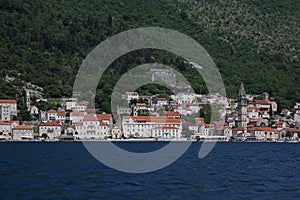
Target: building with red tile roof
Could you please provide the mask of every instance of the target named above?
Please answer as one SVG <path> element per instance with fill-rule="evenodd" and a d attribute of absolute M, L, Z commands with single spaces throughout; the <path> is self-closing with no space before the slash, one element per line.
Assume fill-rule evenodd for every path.
<path fill-rule="evenodd" d="M 182 126 L 181 120 L 166 116 L 124 116 L 122 122 L 123 134 L 124 132 L 125 137 L 132 137 L 130 136 L 139 137 L 155 137 L 151 134 L 154 133 L 151 129 L 158 127 L 174 127 L 178 128 L 178 133 L 175 138 L 181 138 Z M 169 136 L 173 138 L 174 135 Z"/>
<path fill-rule="evenodd" d="M 17 116 L 17 104 L 16 100 L 6 99 L 0 99 L 0 120 L 9 121 L 11 120 L 13 116 Z"/>
<path fill-rule="evenodd" d="M 12 130 L 12 139 L 15 140 L 32 139 L 34 139 L 34 130 L 32 126 L 26 125 L 21 125 L 14 127 Z"/>

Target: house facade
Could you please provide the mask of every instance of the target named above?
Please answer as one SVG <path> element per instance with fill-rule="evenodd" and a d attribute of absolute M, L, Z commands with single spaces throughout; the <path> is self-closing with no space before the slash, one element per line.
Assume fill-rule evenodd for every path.
<path fill-rule="evenodd" d="M 52 140 L 57 139 L 58 139 L 61 134 L 62 129 L 61 128 L 61 124 L 57 121 L 51 121 L 53 122 L 48 122 L 44 123 L 39 126 L 39 135 L 40 137 L 44 135 L 42 134 L 46 134 L 48 139 Z"/>
<path fill-rule="evenodd" d="M 34 131 L 33 127 L 26 125 L 21 125 L 14 127 L 12 130 L 12 139 L 15 140 L 23 140 L 34 139 Z"/>
<path fill-rule="evenodd" d="M 110 134 L 109 124 L 99 120 L 96 114 L 88 114 L 84 116 L 83 122 L 79 122 L 75 124 L 76 129 L 75 136 L 74 134 L 75 139 L 85 140 L 86 139 L 104 139 L 111 135 Z"/>
<path fill-rule="evenodd" d="M 130 137 L 138 137 L 142 138 L 153 137 L 152 133 L 156 132 L 151 130 L 158 127 L 170 127 L 179 128 L 177 129 L 170 128 L 170 130 L 177 130 L 176 137 L 181 137 L 182 129 L 182 124 L 180 120 L 178 119 L 174 119 L 173 117 L 161 116 L 124 116 L 122 122 L 123 132 L 125 137 L 129 138 Z M 162 130 L 169 131 L 168 129 L 164 128 L 162 129 L 157 129 L 158 132 L 158 130 Z"/>
<path fill-rule="evenodd" d="M 13 116 L 17 116 L 17 104 L 16 100 L 12 100 L 0 99 L 0 120 L 6 121 L 10 121 L 11 120 Z"/>

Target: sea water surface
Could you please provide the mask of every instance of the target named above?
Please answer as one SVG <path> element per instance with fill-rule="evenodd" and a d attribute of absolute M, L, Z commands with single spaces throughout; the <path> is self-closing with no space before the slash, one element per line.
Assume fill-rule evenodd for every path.
<path fill-rule="evenodd" d="M 117 171 L 102 164 L 90 155 L 81 142 L 59 142 L 55 143 L 29 142 L 19 142 L 15 143 L 1 142 L 0 147 L 0 199 L 300 199 L 300 143 L 218 143 L 209 155 L 202 159 L 197 158 L 201 143 L 195 142 L 183 156 L 171 165 L 158 171 L 142 174 L 131 174 Z M 125 149 L 136 152 L 146 152 L 160 148 L 167 144 L 163 142 L 121 142 L 116 144 Z"/>

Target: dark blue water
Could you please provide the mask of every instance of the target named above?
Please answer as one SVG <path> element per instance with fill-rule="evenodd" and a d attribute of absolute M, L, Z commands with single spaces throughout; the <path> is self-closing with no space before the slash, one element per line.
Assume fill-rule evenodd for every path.
<path fill-rule="evenodd" d="M 201 143 L 193 143 L 189 150 L 181 158 L 171 165 L 161 170 L 145 174 L 130 174 L 116 171 L 105 166 L 97 161 L 87 152 L 81 143 L 61 142 L 57 143 L 0 143 L 0 199 L 300 199 L 300 144 L 280 143 L 218 143 L 212 152 L 205 158 L 200 160 L 197 156 Z M 120 143 L 119 146 L 139 152 L 145 150 L 156 149 L 166 144 L 162 143 Z"/>

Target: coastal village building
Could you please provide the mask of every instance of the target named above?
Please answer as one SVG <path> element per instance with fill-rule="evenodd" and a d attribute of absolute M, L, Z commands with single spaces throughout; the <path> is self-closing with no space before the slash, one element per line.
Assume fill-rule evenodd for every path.
<path fill-rule="evenodd" d="M 9 122 L 4 121 L 0 121 L 0 139 L 3 140 L 11 139 L 11 123 Z"/>
<path fill-rule="evenodd" d="M 125 137 L 129 138 L 132 137 L 137 137 L 144 138 L 153 137 L 158 137 L 162 136 L 172 138 L 179 138 L 181 137 L 182 129 L 182 124 L 181 120 L 177 119 L 172 118 L 174 117 L 160 116 L 124 116 L 122 122 L 123 133 Z M 153 130 L 151 130 L 158 127 L 161 127 L 161 129 L 157 129 Z M 171 127 L 169 129 L 165 128 L 167 127 Z M 158 134 L 159 133 L 157 132 L 161 133 L 163 134 Z M 170 134 L 170 133 L 174 133 L 175 134 Z M 154 135 L 156 134 L 158 135 L 156 136 Z"/>
<path fill-rule="evenodd" d="M 49 122 L 54 121 L 58 121 L 62 124 L 64 124 L 66 117 L 66 113 L 62 111 L 60 112 L 55 111 L 57 110 L 49 110 L 49 112 L 48 110 L 46 114 L 47 116 L 47 121 Z"/>
<path fill-rule="evenodd" d="M 179 128 L 172 126 L 159 126 L 152 129 L 151 132 L 152 137 L 157 138 L 167 139 L 180 138 L 181 136 L 181 132 Z"/>
<path fill-rule="evenodd" d="M 96 115 L 98 120 L 101 122 L 103 122 L 109 126 L 109 128 L 112 128 L 113 123 L 113 119 L 111 114 L 98 114 Z"/>
<path fill-rule="evenodd" d="M 17 104 L 16 100 L 10 100 L 4 99 L 0 99 L 0 120 L 6 121 L 10 121 L 11 120 L 13 116 L 17 116 Z"/>
<path fill-rule="evenodd" d="M 72 124 L 75 124 L 79 122 L 83 122 L 84 116 L 87 114 L 84 112 L 80 112 L 74 111 L 70 113 L 70 120 Z"/>
<path fill-rule="evenodd" d="M 88 114 L 84 116 L 83 122 L 79 122 L 75 124 L 76 129 L 75 136 L 74 134 L 75 139 L 105 139 L 109 136 L 110 136 L 109 124 L 105 123 L 106 120 L 102 119 L 101 118 L 99 115 L 93 114 Z M 102 120 L 104 121 L 99 121 Z"/>
<path fill-rule="evenodd" d="M 34 139 L 34 131 L 33 127 L 26 125 L 21 125 L 14 127 L 12 130 L 12 139 L 15 140 L 23 140 Z"/>
<path fill-rule="evenodd" d="M 0 121 L 0 140 L 3 140 L 12 139 L 12 129 L 19 125 L 19 121 L 15 120 L 11 120 L 9 121 Z"/>
<path fill-rule="evenodd" d="M 38 115 L 39 113 L 39 109 L 35 106 L 30 106 L 30 110 L 29 110 L 31 115 Z"/>
<path fill-rule="evenodd" d="M 139 94 L 136 92 L 126 92 L 124 96 L 123 94 L 123 99 L 127 100 L 127 101 L 129 104 L 131 100 L 138 100 L 139 98 Z"/>
<path fill-rule="evenodd" d="M 122 132 L 121 128 L 120 128 L 117 126 L 113 126 L 111 130 L 111 135 L 112 139 L 121 139 L 122 137 Z"/>
<path fill-rule="evenodd" d="M 62 129 L 60 124 L 59 121 L 51 121 L 53 122 L 48 122 L 44 123 L 39 126 L 39 136 L 41 137 L 45 134 L 46 134 L 48 139 L 52 140 L 54 139 L 58 139 L 61 134 Z"/>
<path fill-rule="evenodd" d="M 175 100 L 180 104 L 191 104 L 196 102 L 196 95 L 194 93 L 186 92 L 180 92 L 174 96 L 173 94 L 172 97 Z"/>

